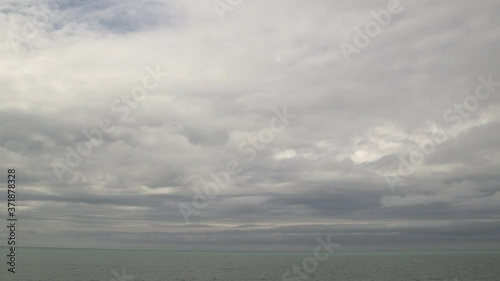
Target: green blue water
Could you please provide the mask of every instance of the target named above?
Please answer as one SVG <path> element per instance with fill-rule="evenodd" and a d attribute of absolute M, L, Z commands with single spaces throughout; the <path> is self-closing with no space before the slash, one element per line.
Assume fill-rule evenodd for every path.
<path fill-rule="evenodd" d="M 17 274 L 7 273 L 5 262 L 0 272 L 0 280 L 43 281 L 182 281 L 233 281 L 282 280 L 283 273 L 291 269 L 293 264 L 300 265 L 305 258 L 312 257 L 314 253 L 224 252 L 179 252 L 157 251 L 102 250 L 22 248 L 18 250 Z M 294 281 L 304 280 L 393 281 L 456 280 L 463 281 L 500 281 L 500 252 L 436 252 L 414 253 L 347 253 L 337 252 L 324 261 L 318 263 L 317 268 L 302 279 L 293 274 L 287 277 Z"/>

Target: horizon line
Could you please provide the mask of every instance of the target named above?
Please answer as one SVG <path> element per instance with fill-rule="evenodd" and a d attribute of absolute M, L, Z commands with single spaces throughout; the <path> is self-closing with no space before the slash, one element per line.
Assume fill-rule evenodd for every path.
<path fill-rule="evenodd" d="M 306 253 L 311 251 L 266 251 L 238 250 L 178 250 L 156 249 L 141 249 L 119 248 L 88 248 L 66 247 L 52 247 L 30 246 L 16 246 L 16 248 L 48 249 L 76 250 L 106 250 L 139 251 L 152 251 L 175 252 L 236 252 L 259 253 Z M 480 249 L 472 250 L 421 250 L 417 251 L 411 250 L 377 250 L 365 251 L 361 250 L 333 251 L 340 253 L 421 253 L 444 252 L 500 252 L 500 249 Z M 9 248 L 12 246 L 7 246 L 1 245 L 0 248 Z"/>

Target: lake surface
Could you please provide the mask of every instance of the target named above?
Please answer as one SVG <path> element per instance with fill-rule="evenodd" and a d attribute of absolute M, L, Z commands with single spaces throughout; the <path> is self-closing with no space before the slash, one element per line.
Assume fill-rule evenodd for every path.
<path fill-rule="evenodd" d="M 253 252 L 179 252 L 157 251 L 107 250 L 21 248 L 18 252 L 17 274 L 8 273 L 4 262 L 0 276 L 0 280 L 45 281 L 178 281 L 206 281 L 211 280 L 230 281 L 282 280 L 282 275 L 294 265 L 302 265 L 303 260 L 309 257 L 313 257 L 313 253 Z M 392 281 L 456 280 L 463 281 L 500 281 L 500 252 L 437 252 L 415 253 L 348 253 L 336 252 L 325 261 L 317 263 L 317 268 L 309 274 L 301 268 L 302 279 L 292 273 L 287 278 L 291 281 L 307 280 Z M 3 247 L 2 254 L 7 251 Z"/>

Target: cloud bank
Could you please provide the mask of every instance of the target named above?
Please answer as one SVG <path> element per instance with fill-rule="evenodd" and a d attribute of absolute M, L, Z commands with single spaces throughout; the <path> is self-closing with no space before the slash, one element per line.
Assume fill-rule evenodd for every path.
<path fill-rule="evenodd" d="M 1 61 L 0 150 L 2 171 L 15 167 L 18 175 L 20 238 L 24 246 L 173 249 L 177 250 L 309 250 L 318 236 L 328 234 L 346 250 L 499 249 L 500 217 L 500 100 L 499 73 L 500 26 L 498 1 L 400 1 L 402 9 L 366 47 L 346 60 L 340 44 L 356 41 L 357 29 L 374 19 L 372 13 L 387 9 L 388 1 L 245 1 L 225 12 L 222 21 L 213 1 L 55 1 L 27 2 L 5 1 L 0 4 Z M 224 169 L 233 160 L 238 162 L 242 171 L 186 224 L 178 208 L 181 203 L 192 204 L 199 191 L 212 180 L 210 174 Z M 114 126 L 78 165 L 63 173 L 61 182 L 54 171 L 54 160 L 64 164 L 69 149 L 90 141 L 83 131 L 97 129 L 104 118 Z M 401 158 L 409 160 L 408 148 L 434 137 L 438 133 L 447 137 L 391 190 L 385 177 L 397 176 Z M 251 145 L 276 114 L 272 111 L 284 108 L 296 117 L 266 145 L 257 147 L 253 161 L 239 147 L 243 141 Z M 143 85 L 149 66 L 166 74 L 139 103 L 131 96 L 134 88 Z M 464 104 L 466 98 L 474 95 L 480 76 L 494 81 L 490 97 L 475 104 Z"/>

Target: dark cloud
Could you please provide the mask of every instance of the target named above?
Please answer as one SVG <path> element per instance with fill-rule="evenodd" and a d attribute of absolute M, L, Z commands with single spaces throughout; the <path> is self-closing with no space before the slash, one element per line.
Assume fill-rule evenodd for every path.
<path fill-rule="evenodd" d="M 0 4 L 0 31 L 5 35 L 0 50 L 2 61 L 0 120 L 0 169 L 17 168 L 23 241 L 28 246 L 137 248 L 193 250 L 309 250 L 319 236 L 331 234 L 333 240 L 347 250 L 498 249 L 500 188 L 499 88 L 458 122 L 446 121 L 444 114 L 473 94 L 481 76 L 499 81 L 498 1 L 475 3 L 464 1 L 401 1 L 403 11 L 348 63 L 338 45 L 354 42 L 356 29 L 372 19 L 370 12 L 385 9 L 388 1 L 273 1 L 269 2 L 247 1 L 226 14 L 224 22 L 220 20 L 210 1 L 58 1 L 23 4 L 10 1 Z M 229 161 L 237 161 L 242 173 L 231 177 L 231 183 L 185 224 L 178 204 L 191 205 L 206 185 L 214 181 L 210 175 L 226 169 Z M 384 176 L 397 174 L 402 159 L 408 159 L 408 149 L 438 135 L 447 137 L 392 191 Z M 68 167 L 69 152 L 89 142 L 88 132 L 95 132 L 104 118 L 110 119 L 114 131 L 102 133 L 102 139 L 74 166 Z M 130 94 L 149 74 L 148 67 L 162 69 L 162 81 L 139 102 L 131 102 Z M 252 148 L 251 143 L 273 125 L 277 110 L 296 115 L 263 146 Z M 46 16 L 29 38 L 23 35 L 23 28 L 43 12 Z M 60 180 L 54 170 L 55 162 L 68 166 Z"/>

